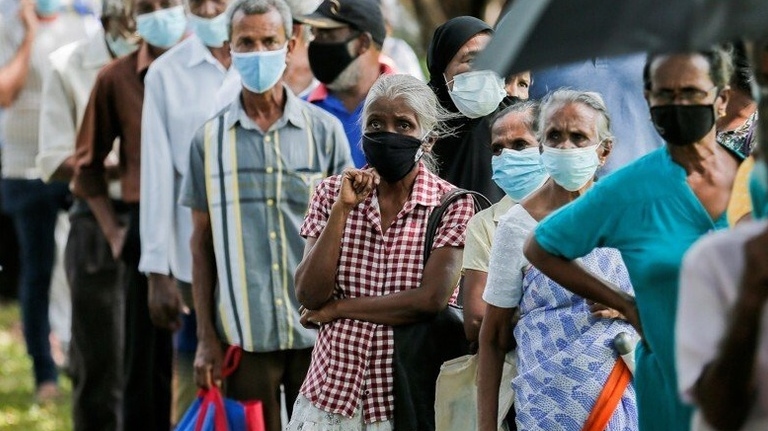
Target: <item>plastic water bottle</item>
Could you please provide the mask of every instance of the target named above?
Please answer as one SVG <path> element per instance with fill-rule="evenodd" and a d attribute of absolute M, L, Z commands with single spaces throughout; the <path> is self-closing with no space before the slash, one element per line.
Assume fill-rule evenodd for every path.
<path fill-rule="evenodd" d="M 635 371 L 635 366 L 634 351 L 638 340 L 630 334 L 625 332 L 621 332 L 614 337 L 614 345 L 623 360 L 633 375 Z"/>

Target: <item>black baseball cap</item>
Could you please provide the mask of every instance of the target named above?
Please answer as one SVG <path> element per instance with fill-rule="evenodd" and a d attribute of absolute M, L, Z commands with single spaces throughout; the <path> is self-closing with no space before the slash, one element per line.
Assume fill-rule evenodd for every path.
<path fill-rule="evenodd" d="M 324 0 L 313 13 L 296 17 L 297 21 L 316 28 L 325 29 L 331 29 L 349 26 L 356 30 L 370 33 L 374 41 L 382 45 L 386 36 L 386 31 L 379 1 L 375 0 Z"/>

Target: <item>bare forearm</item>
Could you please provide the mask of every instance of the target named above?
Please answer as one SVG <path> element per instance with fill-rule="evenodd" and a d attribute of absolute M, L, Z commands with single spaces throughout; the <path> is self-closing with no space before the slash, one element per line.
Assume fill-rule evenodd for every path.
<path fill-rule="evenodd" d="M 70 181 L 74 175 L 75 171 L 75 166 L 76 160 L 74 155 L 64 160 L 54 172 L 51 176 L 51 180 L 66 181 Z"/>
<path fill-rule="evenodd" d="M 733 310 L 734 318 L 720 347 L 718 356 L 706 367 L 695 387 L 695 396 L 705 418 L 717 429 L 739 429 L 744 423 L 755 400 L 756 388 L 753 375 L 763 306 L 758 302 L 741 299 Z"/>
<path fill-rule="evenodd" d="M 351 209 L 337 203 L 333 205 L 327 224 L 313 246 L 298 265 L 295 276 L 295 288 L 298 301 L 308 309 L 318 309 L 331 298 L 336 282 L 336 275 L 340 254 L 342 238 L 346 221 Z"/>
<path fill-rule="evenodd" d="M 512 310 L 503 309 L 489 306 L 489 313 L 484 320 L 480 330 L 479 339 L 477 386 L 478 398 L 477 402 L 478 408 L 478 430 L 483 431 L 496 431 L 498 427 L 497 419 L 499 395 L 499 389 L 503 372 L 504 359 L 509 347 L 508 342 L 510 338 L 509 321 L 512 315 Z"/>
<path fill-rule="evenodd" d="M 197 321 L 197 334 L 199 339 L 207 339 L 211 337 L 217 337 L 215 326 L 215 309 L 214 292 L 217 274 L 212 242 L 200 237 L 200 234 L 193 234 L 192 243 L 193 269 L 192 291 Z"/>
<path fill-rule="evenodd" d="M 482 321 L 486 311 L 486 304 L 482 298 L 487 279 L 487 272 L 472 270 L 466 270 L 463 283 L 464 295 L 464 322 L 465 334 L 469 342 L 474 342 L 478 340 L 480 328 Z"/>
<path fill-rule="evenodd" d="M 525 256 L 529 259 L 530 263 L 557 283 L 576 294 L 614 309 L 624 314 L 628 306 L 634 304 L 630 296 L 610 286 L 604 281 L 594 276 L 575 261 L 572 261 L 550 254 L 539 245 L 534 236 L 527 241 L 525 248 Z"/>
<path fill-rule="evenodd" d="M 34 37 L 28 33 L 24 38 L 16 54 L 9 63 L 0 69 L 0 106 L 7 108 L 11 106 L 18 96 L 25 84 L 29 69 L 32 48 Z"/>
<path fill-rule="evenodd" d="M 417 289 L 411 289 L 397 293 L 381 296 L 352 298 L 335 301 L 332 305 L 336 308 L 333 314 L 339 318 L 346 318 L 393 326 L 408 324 L 425 320 L 441 311 L 447 305 L 448 299 L 443 303 L 442 307 L 431 306 L 429 300 Z"/>
<path fill-rule="evenodd" d="M 87 197 L 86 201 L 95 217 L 102 231 L 107 238 L 113 238 L 115 234 L 120 228 L 120 224 L 112 203 L 106 195 L 100 195 L 96 196 Z"/>

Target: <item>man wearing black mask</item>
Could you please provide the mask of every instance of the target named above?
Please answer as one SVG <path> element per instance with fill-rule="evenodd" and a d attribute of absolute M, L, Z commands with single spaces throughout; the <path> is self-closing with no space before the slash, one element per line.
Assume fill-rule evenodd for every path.
<path fill-rule="evenodd" d="M 342 123 L 349 142 L 352 156 L 356 167 L 361 168 L 366 162 L 361 146 L 361 129 L 359 123 L 363 102 L 370 88 L 380 75 L 394 73 L 393 69 L 379 59 L 386 32 L 379 3 L 375 0 L 326 0 L 311 14 L 296 18 L 297 21 L 312 27 L 314 39 L 309 45 L 308 52 L 310 66 L 314 75 L 322 84 L 308 96 L 307 101 L 319 106 L 337 117 Z"/>

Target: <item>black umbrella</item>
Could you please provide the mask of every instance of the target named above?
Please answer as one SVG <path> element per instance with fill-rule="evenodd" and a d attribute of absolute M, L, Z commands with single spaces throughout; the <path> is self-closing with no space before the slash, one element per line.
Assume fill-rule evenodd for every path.
<path fill-rule="evenodd" d="M 706 48 L 715 43 L 740 38 L 759 39 L 768 35 L 768 1 L 763 0 L 516 0 L 499 24 L 493 39 L 477 61 L 477 68 L 494 70 L 502 76 L 594 57 L 607 57 L 643 51 L 654 52 L 688 51 Z"/>

